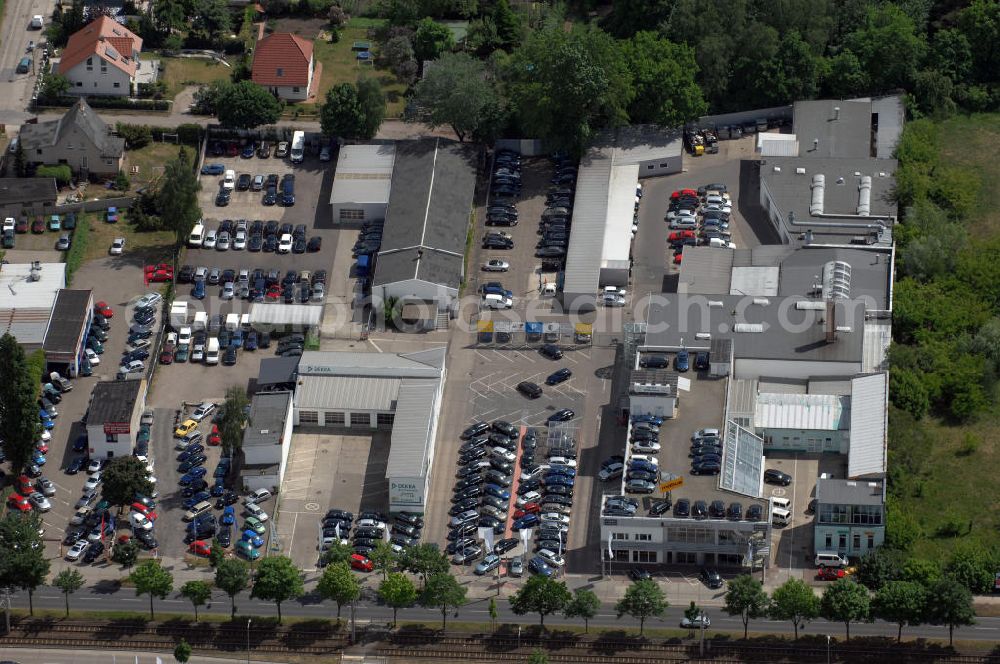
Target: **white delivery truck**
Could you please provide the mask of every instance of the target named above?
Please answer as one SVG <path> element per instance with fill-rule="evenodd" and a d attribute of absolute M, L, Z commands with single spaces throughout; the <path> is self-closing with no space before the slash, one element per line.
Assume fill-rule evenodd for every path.
<path fill-rule="evenodd" d="M 197 331 L 207 329 L 207 312 L 203 311 L 199 311 L 195 313 L 193 325 L 193 329 Z"/>
<path fill-rule="evenodd" d="M 238 329 L 239 325 L 240 315 L 236 313 L 227 314 L 225 321 L 225 326 L 228 331 L 234 331 Z"/>
<path fill-rule="evenodd" d="M 304 132 L 302 131 L 296 131 L 293 135 L 290 152 L 290 161 L 294 163 L 301 163 L 304 158 L 305 145 Z"/>
<path fill-rule="evenodd" d="M 196 223 L 189 236 L 188 241 L 189 246 L 194 247 L 201 247 L 203 242 L 205 231 L 204 225 L 201 223 Z"/>
<path fill-rule="evenodd" d="M 208 340 L 204 357 L 204 363 L 207 365 L 216 365 L 219 361 L 219 342 L 217 337 L 210 337 Z"/>
<path fill-rule="evenodd" d="M 175 301 L 171 304 L 170 319 L 170 324 L 172 328 L 176 330 L 187 325 L 188 321 L 189 309 L 187 301 Z"/>
<path fill-rule="evenodd" d="M 251 329 L 249 313 L 244 313 L 240 315 L 240 329 L 247 333 Z"/>

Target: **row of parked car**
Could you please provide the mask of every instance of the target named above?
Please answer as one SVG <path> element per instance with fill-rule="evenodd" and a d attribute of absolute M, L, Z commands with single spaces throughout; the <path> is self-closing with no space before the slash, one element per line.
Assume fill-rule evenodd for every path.
<path fill-rule="evenodd" d="M 677 264 L 681 263 L 684 246 L 705 246 L 735 249 L 735 244 L 731 241 L 730 218 L 732 207 L 730 196 L 725 184 L 713 183 L 696 189 L 683 189 L 672 192 L 665 217 L 671 231 L 666 239 L 674 254 L 673 262 Z"/>
<path fill-rule="evenodd" d="M 236 251 L 294 253 L 319 252 L 323 246 L 321 236 L 306 237 L 308 229 L 306 224 L 279 223 L 275 220 L 252 220 L 241 219 L 235 220 L 223 219 L 217 228 L 204 227 L 200 248 L 226 252 L 231 249 Z"/>
<path fill-rule="evenodd" d="M 554 155 L 552 159 L 554 167 L 554 174 L 550 181 L 550 186 L 546 194 L 546 209 L 542 212 L 537 232 L 541 236 L 536 246 L 536 257 L 559 260 L 565 257 L 568 248 L 571 220 L 577 173 L 577 163 L 564 156 Z"/>
<path fill-rule="evenodd" d="M 502 226 L 510 227 L 518 225 L 519 215 L 516 205 L 522 191 L 521 166 L 521 157 L 517 152 L 510 150 L 498 150 L 494 156 L 493 171 L 491 176 L 490 199 L 487 206 L 485 225 L 489 227 Z M 512 249 L 514 245 L 512 236 L 504 231 L 488 230 L 483 239 L 483 247 L 491 249 Z"/>
<path fill-rule="evenodd" d="M 191 297 L 200 300 L 206 298 L 208 286 L 219 286 L 219 299 L 226 300 L 240 299 L 252 302 L 283 302 L 287 304 L 321 303 L 325 301 L 327 270 L 308 271 L 288 270 L 283 274 L 279 269 L 247 268 L 236 269 L 201 266 L 197 267 L 183 266 L 178 283 L 192 282 Z"/>
<path fill-rule="evenodd" d="M 376 510 L 361 511 L 356 518 L 352 512 L 342 509 L 332 508 L 323 517 L 319 538 L 320 566 L 325 566 L 329 561 L 325 553 L 334 543 L 349 544 L 354 549 L 350 561 L 351 568 L 361 571 L 370 572 L 374 567 L 369 555 L 380 541 L 386 541 L 386 534 L 393 550 L 398 554 L 419 543 L 424 523 L 422 517 L 415 513 L 404 511 L 395 514 L 394 518 L 390 520 L 386 514 Z"/>

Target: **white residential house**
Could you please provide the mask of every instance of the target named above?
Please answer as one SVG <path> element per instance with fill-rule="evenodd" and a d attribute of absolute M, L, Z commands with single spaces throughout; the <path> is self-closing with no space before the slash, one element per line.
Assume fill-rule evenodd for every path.
<path fill-rule="evenodd" d="M 70 36 L 59 63 L 58 72 L 70 81 L 69 94 L 93 96 L 132 96 L 136 94 L 139 80 L 140 60 L 139 56 L 142 46 L 142 39 L 108 16 L 101 16 Z"/>

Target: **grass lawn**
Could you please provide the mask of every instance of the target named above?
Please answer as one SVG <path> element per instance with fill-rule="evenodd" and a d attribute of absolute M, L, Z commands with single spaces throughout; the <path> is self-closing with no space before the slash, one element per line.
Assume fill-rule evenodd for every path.
<path fill-rule="evenodd" d="M 1000 548 L 1000 487 L 995 470 L 1000 462 L 1000 408 L 997 395 L 993 395 L 994 407 L 976 423 L 960 426 L 926 418 L 920 425 L 928 433 L 930 443 L 922 447 L 919 454 L 926 455 L 918 489 L 900 499 L 897 509 L 912 516 L 922 529 L 913 550 L 917 556 L 941 560 L 947 558 L 958 542 L 969 543 L 984 547 Z M 978 114 L 970 116 L 957 116 L 941 123 L 939 144 L 942 156 L 941 163 L 947 163 L 977 175 L 982 183 L 974 215 L 965 223 L 974 242 L 986 241 L 1000 234 L 1000 194 L 994 184 L 1000 180 L 1000 163 L 995 156 L 1000 148 L 1000 114 Z M 958 536 L 946 536 L 938 530 L 948 526 L 958 526 Z M 969 438 L 978 443 L 968 445 Z"/>
<path fill-rule="evenodd" d="M 132 192 L 148 185 L 163 175 L 166 163 L 176 157 L 181 146 L 168 142 L 152 142 L 138 150 L 130 150 L 126 152 L 126 156 L 124 170 L 130 179 Z M 193 154 L 193 148 L 187 147 L 189 154 Z M 133 167 L 138 167 L 138 173 L 133 172 Z"/>
<path fill-rule="evenodd" d="M 96 213 L 88 215 L 91 220 L 87 251 L 84 261 L 107 257 L 113 239 L 117 237 L 126 237 L 125 255 L 134 257 L 138 255 L 142 257 L 144 264 L 171 260 L 172 252 L 173 234 L 168 232 L 138 232 L 128 221 L 128 211 L 119 211 L 119 223 L 111 224 L 106 222 L 105 215 Z"/>
<path fill-rule="evenodd" d="M 229 80 L 232 69 L 208 59 L 192 58 L 174 58 L 157 56 L 164 68 L 162 76 L 167 85 L 167 95 L 171 100 L 184 88 L 190 85 L 206 84 L 221 79 Z"/>

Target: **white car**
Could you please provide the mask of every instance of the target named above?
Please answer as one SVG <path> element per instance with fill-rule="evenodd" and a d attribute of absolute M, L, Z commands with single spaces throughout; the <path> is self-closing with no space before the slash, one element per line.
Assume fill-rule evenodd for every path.
<path fill-rule="evenodd" d="M 659 443 L 651 441 L 639 441 L 633 444 L 632 448 L 634 452 L 645 453 L 655 453 L 660 451 L 661 447 Z"/>
<path fill-rule="evenodd" d="M 49 442 L 51 439 L 51 432 L 48 430 L 43 430 L 40 436 L 42 442 Z"/>
<path fill-rule="evenodd" d="M 100 364 L 100 356 L 96 352 L 89 348 L 85 349 L 85 354 L 88 360 L 92 366 L 96 366 Z"/>
<path fill-rule="evenodd" d="M 137 299 L 134 307 L 141 308 L 151 307 L 162 301 L 162 297 L 160 293 L 154 292 L 149 292 Z"/>
<path fill-rule="evenodd" d="M 658 466 L 659 462 L 657 457 L 652 455 L 640 454 L 630 454 L 630 460 L 635 460 L 646 461 L 650 463 L 655 466 Z"/>
<path fill-rule="evenodd" d="M 521 508 L 528 503 L 537 502 L 543 497 L 538 491 L 530 491 L 518 497 L 515 502 L 516 507 Z"/>
<path fill-rule="evenodd" d="M 89 463 L 87 467 L 87 473 L 90 474 L 98 473 L 101 471 L 102 465 L 101 461 L 96 459 L 92 459 Z"/>
<path fill-rule="evenodd" d="M 577 466 L 576 460 L 567 458 L 560 456 L 551 456 L 548 460 L 549 466 L 558 466 L 571 468 L 575 469 Z"/>
<path fill-rule="evenodd" d="M 246 248 L 247 240 L 247 234 L 245 230 L 237 230 L 233 239 L 232 244 L 232 249 L 237 250 L 243 250 Z"/>
<path fill-rule="evenodd" d="M 514 463 L 517 457 L 514 453 L 509 451 L 502 447 L 495 447 L 490 450 L 490 456 L 501 459 L 509 463 Z"/>
<path fill-rule="evenodd" d="M 29 500 L 36 509 L 41 512 L 48 512 L 52 507 L 51 502 L 40 492 L 33 492 L 28 497 Z"/>
<path fill-rule="evenodd" d="M 537 555 L 543 558 L 548 564 L 560 567 L 565 566 L 565 561 L 564 557 L 549 549 L 540 549 L 537 553 Z"/>
<path fill-rule="evenodd" d="M 66 560 L 71 561 L 78 561 L 87 548 L 89 543 L 85 537 L 74 544 L 65 555 Z"/>
<path fill-rule="evenodd" d="M 245 504 L 245 508 L 244 510 L 247 516 L 251 516 L 256 517 L 259 521 L 264 522 L 268 521 L 269 517 L 266 512 L 257 505 L 253 503 Z"/>
<path fill-rule="evenodd" d="M 14 233 L 16 225 L 15 219 L 11 217 L 4 218 L 2 230 L 5 233 L 9 231 Z"/>
<path fill-rule="evenodd" d="M 190 344 L 192 336 L 192 329 L 189 327 L 181 327 L 178 334 L 177 341 L 178 345 L 185 345 Z"/>
<path fill-rule="evenodd" d="M 482 269 L 483 271 L 494 272 L 505 272 L 509 270 L 509 262 L 501 259 L 494 258 L 489 260 L 483 264 Z"/>
<path fill-rule="evenodd" d="M 197 422 L 200 422 L 211 413 L 216 410 L 216 404 L 211 402 L 202 402 L 192 413 L 191 418 Z"/>
<path fill-rule="evenodd" d="M 278 253 L 286 254 L 290 252 L 292 248 L 293 240 L 292 235 L 288 234 L 284 234 L 280 237 L 277 249 Z"/>
<path fill-rule="evenodd" d="M 544 523 L 554 523 L 568 526 L 570 519 L 568 516 L 554 512 L 542 513 L 539 519 Z"/>
<path fill-rule="evenodd" d="M 206 231 L 203 241 L 202 247 L 206 249 L 215 249 L 217 242 L 217 233 L 215 229 L 210 229 Z"/>
<path fill-rule="evenodd" d="M 235 188 L 236 180 L 235 171 L 232 169 L 227 169 L 224 173 L 224 177 L 222 185 L 223 189 L 231 191 Z"/>
<path fill-rule="evenodd" d="M 153 524 L 147 517 L 140 513 L 136 512 L 131 512 L 129 515 L 129 522 L 133 529 L 147 531 L 152 530 Z"/>
<path fill-rule="evenodd" d="M 110 255 L 122 255 L 126 241 L 124 237 L 119 237 L 114 239 L 110 248 Z"/>
<path fill-rule="evenodd" d="M 85 483 L 83 489 L 85 492 L 96 491 L 101 483 L 101 474 L 102 473 L 98 472 L 88 478 Z"/>

